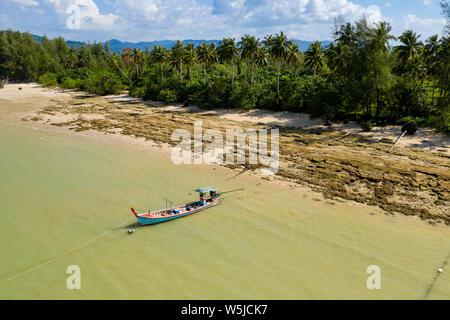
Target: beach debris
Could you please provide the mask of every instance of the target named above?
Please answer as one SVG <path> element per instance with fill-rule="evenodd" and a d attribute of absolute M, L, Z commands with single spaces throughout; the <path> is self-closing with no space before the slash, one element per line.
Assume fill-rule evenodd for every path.
<path fill-rule="evenodd" d="M 410 135 L 414 135 L 417 131 L 418 127 L 416 122 L 411 121 L 404 124 L 401 129 L 401 132 L 405 132 Z"/>
<path fill-rule="evenodd" d="M 414 135 L 417 131 L 418 127 L 416 122 L 411 121 L 404 124 L 401 129 L 401 134 L 397 139 L 393 145 L 388 151 L 389 152 L 393 149 L 398 142 L 402 139 L 405 134 Z"/>
<path fill-rule="evenodd" d="M 357 133 L 362 130 L 360 129 L 355 129 L 357 130 L 347 132 L 343 135 L 336 138 L 334 138 L 328 141 L 331 142 L 336 141 L 353 134 L 357 134 Z"/>
<path fill-rule="evenodd" d="M 406 133 L 406 131 L 403 131 L 402 133 L 397 139 L 388 151 L 389 153 L 396 145 L 403 137 Z"/>
<path fill-rule="evenodd" d="M 440 273 L 444 272 L 443 271 L 442 267 L 441 269 L 440 267 L 437 271 Z"/>
<path fill-rule="evenodd" d="M 129 231 L 128 229 L 128 234 L 132 234 L 136 231 L 134 229 L 130 229 Z"/>
<path fill-rule="evenodd" d="M 22 90 L 22 87 L 19 87 L 18 90 Z"/>

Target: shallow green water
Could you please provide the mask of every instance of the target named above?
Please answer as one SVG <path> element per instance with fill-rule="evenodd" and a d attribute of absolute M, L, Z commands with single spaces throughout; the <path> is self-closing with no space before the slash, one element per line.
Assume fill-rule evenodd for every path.
<path fill-rule="evenodd" d="M 430 225 L 414 218 L 386 216 L 377 209 L 351 203 L 331 204 L 312 200 L 313 196 L 270 184 L 261 179 L 241 176 L 227 181 L 235 173 L 222 168 L 175 166 L 165 156 L 123 145 L 103 142 L 94 138 L 50 131 L 29 122 L 0 121 L 0 299 L 185 299 L 352 299 L 356 298 L 385 299 L 421 299 L 449 253 L 450 233 L 448 228 Z M 191 189 L 209 185 L 218 185 L 224 190 L 245 187 L 245 192 L 230 194 L 220 206 L 199 214 L 163 224 L 139 228 L 130 236 L 126 231 L 134 221 L 128 207 L 133 206 L 140 211 L 165 207 L 165 197 L 178 204 L 197 197 Z M 450 271 L 448 267 L 439 277 L 428 298 L 450 299 Z M 77 264 L 81 269 L 81 290 L 67 290 L 66 285 L 66 267 Z M 377 264 L 381 269 L 381 290 L 367 290 L 366 267 Z M 105 235 L 78 250 L 49 262 L 53 258 L 81 245 L 107 231 Z M 111 229 L 128 219 L 132 219 L 122 227 Z"/>

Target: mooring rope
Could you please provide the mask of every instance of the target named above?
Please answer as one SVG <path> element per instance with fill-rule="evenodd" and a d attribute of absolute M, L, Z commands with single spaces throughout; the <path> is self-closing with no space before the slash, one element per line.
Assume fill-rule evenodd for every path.
<path fill-rule="evenodd" d="M 435 283 L 439 277 L 441 273 L 441 272 L 438 271 L 432 282 L 428 288 L 423 298 L 424 299 L 426 299 L 430 293 Z M 444 268 L 447 264 L 447 263 L 450 258 L 450 251 L 448 255 L 447 256 L 447 257 L 443 263 L 440 269 L 444 270 Z"/>
<path fill-rule="evenodd" d="M 74 252 L 83 248 L 97 240 L 107 234 L 115 230 L 127 222 L 136 219 L 134 218 L 128 218 L 128 219 L 122 222 L 116 226 L 107 230 L 95 237 L 74 248 L 67 251 L 53 258 L 44 261 L 22 272 L 8 278 L 0 281 L 0 284 L 6 283 L 19 277 L 29 273 L 43 266 L 51 263 L 57 260 Z"/>

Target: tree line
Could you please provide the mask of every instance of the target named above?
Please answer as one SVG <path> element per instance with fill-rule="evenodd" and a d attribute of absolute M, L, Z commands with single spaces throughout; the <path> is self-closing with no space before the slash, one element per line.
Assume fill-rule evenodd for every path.
<path fill-rule="evenodd" d="M 109 94 L 129 90 L 130 95 L 152 100 L 193 104 L 207 108 L 234 108 L 247 109 L 258 108 L 304 112 L 331 122 L 357 120 L 369 131 L 373 125 L 396 123 L 414 120 L 420 124 L 434 127 L 444 132 L 450 132 L 449 88 L 450 42 L 448 31 L 440 38 L 437 34 L 421 42 L 421 36 L 409 29 L 396 39 L 391 33 L 391 26 L 385 22 L 369 24 L 364 18 L 354 23 L 335 22 L 332 43 L 325 47 L 317 40 L 302 54 L 297 45 L 282 32 L 259 39 L 251 35 L 244 35 L 241 39 L 225 38 L 218 45 L 203 43 L 196 47 L 191 43 L 184 45 L 180 40 L 170 49 L 155 45 L 151 50 L 125 49 L 121 54 L 111 53 L 108 44 L 95 43 L 71 49 L 62 38 L 48 40 L 45 36 L 41 42 L 36 42 L 30 34 L 9 30 L 0 32 L 0 78 L 8 78 L 12 81 L 38 81 L 44 85 L 83 90 L 98 94 Z"/>

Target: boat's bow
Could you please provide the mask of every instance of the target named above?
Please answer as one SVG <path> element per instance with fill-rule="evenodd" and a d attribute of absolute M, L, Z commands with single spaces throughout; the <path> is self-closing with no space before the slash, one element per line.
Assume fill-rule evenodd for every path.
<path fill-rule="evenodd" d="M 138 215 L 134 209 L 135 208 L 131 208 L 131 210 L 136 217 L 138 217 Z"/>

